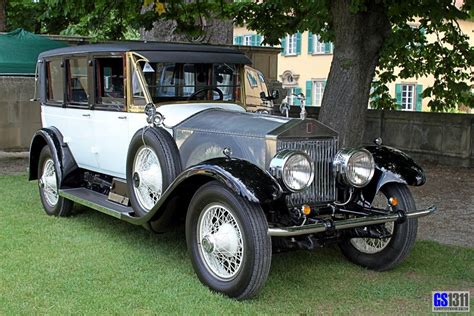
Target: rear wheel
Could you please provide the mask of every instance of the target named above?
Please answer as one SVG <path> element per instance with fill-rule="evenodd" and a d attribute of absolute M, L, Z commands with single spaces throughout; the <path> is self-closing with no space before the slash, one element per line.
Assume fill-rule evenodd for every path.
<path fill-rule="evenodd" d="M 267 233 L 268 225 L 262 209 L 257 205 L 251 204 L 235 194 L 218 182 L 210 182 L 199 189 L 193 197 L 189 207 L 186 222 L 186 238 L 194 269 L 201 281 L 211 289 L 238 299 L 245 299 L 256 295 L 265 283 L 269 272 L 271 261 L 271 240 Z"/>
<path fill-rule="evenodd" d="M 70 215 L 73 207 L 73 202 L 64 198 L 59 196 L 58 177 L 55 163 L 52 157 L 49 146 L 44 146 L 40 153 L 38 168 L 38 183 L 40 196 L 43 207 L 45 211 L 48 215 L 60 216 L 64 217 Z"/>
<path fill-rule="evenodd" d="M 339 244 L 343 254 L 352 262 L 371 269 L 379 271 L 389 270 L 399 264 L 410 252 L 416 240 L 417 228 L 417 218 L 409 219 L 402 223 L 389 222 L 384 224 L 384 231 L 389 233 L 392 237 L 382 238 L 351 238 L 343 241 Z M 375 208 L 388 208 L 388 198 L 393 197 L 398 200 L 398 204 L 394 210 L 415 210 L 415 204 L 410 192 L 405 184 L 390 183 L 381 188 L 381 190 L 376 196 L 372 204 Z"/>

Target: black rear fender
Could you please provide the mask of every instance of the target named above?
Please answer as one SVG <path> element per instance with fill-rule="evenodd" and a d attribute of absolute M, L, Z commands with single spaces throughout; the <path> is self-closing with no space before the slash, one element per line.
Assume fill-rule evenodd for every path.
<path fill-rule="evenodd" d="M 40 153 L 44 146 L 49 146 L 53 159 L 55 163 L 59 181 L 61 182 L 74 171 L 78 169 L 78 167 L 66 143 L 64 144 L 62 135 L 55 127 L 51 127 L 47 128 L 43 128 L 37 131 L 34 135 L 30 146 L 29 169 L 29 180 L 36 180 L 38 177 L 38 165 Z"/>

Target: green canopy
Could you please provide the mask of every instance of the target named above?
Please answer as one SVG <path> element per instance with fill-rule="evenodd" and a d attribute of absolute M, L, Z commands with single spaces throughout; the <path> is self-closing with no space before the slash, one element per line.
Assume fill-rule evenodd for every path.
<path fill-rule="evenodd" d="M 45 37 L 39 36 L 21 29 L 17 29 L 9 33 L 0 34 L 0 75 L 34 75 L 38 55 L 42 52 L 53 49 L 68 46 L 64 43 L 52 40 Z"/>

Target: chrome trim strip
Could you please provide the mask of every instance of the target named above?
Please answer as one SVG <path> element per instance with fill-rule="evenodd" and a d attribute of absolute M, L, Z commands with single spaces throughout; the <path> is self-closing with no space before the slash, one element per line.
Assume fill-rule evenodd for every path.
<path fill-rule="evenodd" d="M 268 235 L 275 237 L 284 237 L 311 234 L 324 232 L 331 229 L 340 230 L 358 227 L 361 227 L 389 222 L 394 222 L 401 218 L 401 214 L 396 214 L 384 215 L 380 215 L 358 218 L 334 221 L 332 226 L 328 221 L 321 223 L 300 226 L 282 227 L 274 227 L 268 229 Z M 437 206 L 431 206 L 427 208 L 406 213 L 406 218 L 416 218 L 429 215 L 433 213 L 437 210 Z"/>

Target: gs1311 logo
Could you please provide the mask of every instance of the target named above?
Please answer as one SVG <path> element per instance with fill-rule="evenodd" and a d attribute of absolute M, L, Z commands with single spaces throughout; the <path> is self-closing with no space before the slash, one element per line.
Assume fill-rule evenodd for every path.
<path fill-rule="evenodd" d="M 470 312 L 470 291 L 432 291 L 432 312 Z"/>

